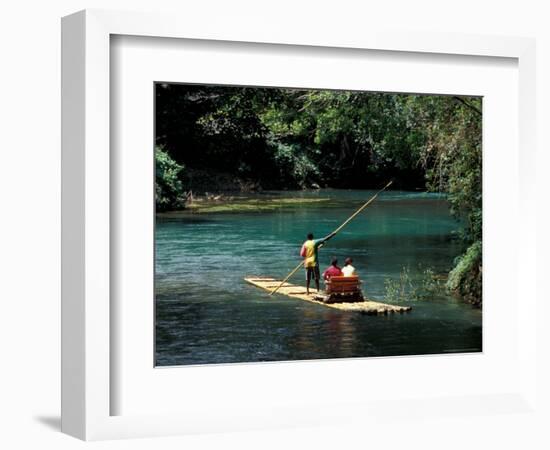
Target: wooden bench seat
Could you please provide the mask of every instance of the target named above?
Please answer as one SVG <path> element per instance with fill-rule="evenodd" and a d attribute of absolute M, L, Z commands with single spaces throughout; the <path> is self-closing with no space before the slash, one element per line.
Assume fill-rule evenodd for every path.
<path fill-rule="evenodd" d="M 358 276 L 353 276 L 349 277 L 343 276 L 334 276 L 325 282 L 326 286 L 326 294 L 349 294 L 360 293 L 360 285 L 361 283 Z"/>

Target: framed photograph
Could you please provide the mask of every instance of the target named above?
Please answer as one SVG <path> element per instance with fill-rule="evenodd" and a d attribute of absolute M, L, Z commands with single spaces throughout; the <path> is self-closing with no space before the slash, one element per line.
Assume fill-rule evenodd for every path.
<path fill-rule="evenodd" d="M 534 42 L 523 38 L 369 31 L 332 34 L 313 30 L 260 30 L 252 26 L 205 28 L 188 18 L 93 10 L 63 18 L 62 307 L 62 429 L 67 433 L 85 440 L 345 423 L 361 420 L 402 420 L 403 414 L 428 417 L 496 413 L 503 409 L 519 413 L 531 410 L 536 394 L 535 316 L 534 250 L 531 171 L 534 163 Z"/>

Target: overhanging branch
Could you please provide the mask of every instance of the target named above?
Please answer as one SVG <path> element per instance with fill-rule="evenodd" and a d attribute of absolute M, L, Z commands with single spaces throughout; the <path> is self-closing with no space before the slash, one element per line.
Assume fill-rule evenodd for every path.
<path fill-rule="evenodd" d="M 453 96 L 453 99 L 457 101 L 458 101 L 474 111 L 481 116 L 482 115 L 482 111 L 480 109 L 473 105 L 469 103 L 463 99 L 457 96 Z"/>

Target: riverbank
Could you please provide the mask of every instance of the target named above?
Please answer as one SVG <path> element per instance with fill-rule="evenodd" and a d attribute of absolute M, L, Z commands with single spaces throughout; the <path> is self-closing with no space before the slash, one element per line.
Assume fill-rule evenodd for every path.
<path fill-rule="evenodd" d="M 212 194 L 207 192 L 206 195 L 198 196 L 194 196 L 185 204 L 185 208 L 178 210 L 163 212 L 156 214 L 162 217 L 185 215 L 192 213 L 227 213 L 250 212 L 262 212 L 271 211 L 283 208 L 298 208 L 304 206 L 329 202 L 331 198 L 273 198 L 263 195 L 245 196 L 239 193 L 227 194 L 218 193 Z"/>
<path fill-rule="evenodd" d="M 163 217 L 183 215 L 194 213 L 223 213 L 254 212 L 271 211 L 281 209 L 296 209 L 314 206 L 333 207 L 342 205 L 342 199 L 349 196 L 352 203 L 351 208 L 358 207 L 378 191 L 372 190 L 357 190 L 335 189 L 323 189 L 268 191 L 251 192 L 210 190 L 199 194 L 194 191 L 190 192 L 186 202 L 178 209 L 157 212 L 158 216 Z M 420 203 L 434 200 L 446 202 L 446 194 L 417 191 L 394 191 L 385 191 L 376 202 L 385 201 L 402 202 L 406 197 L 407 201 L 414 199 L 422 207 Z"/>

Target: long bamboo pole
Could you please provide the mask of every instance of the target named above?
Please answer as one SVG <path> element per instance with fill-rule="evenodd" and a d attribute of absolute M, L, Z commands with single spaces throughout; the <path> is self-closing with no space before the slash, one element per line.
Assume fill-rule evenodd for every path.
<path fill-rule="evenodd" d="M 356 211 L 345 221 L 337 228 L 330 234 L 333 236 L 339 232 L 350 222 L 365 209 L 376 199 L 378 195 L 389 187 L 394 181 L 390 181 L 372 197 Z M 275 289 L 271 291 L 269 295 L 273 295 L 275 293 L 305 264 L 305 260 L 297 265 L 288 275 Z M 320 248 L 324 245 L 322 244 L 318 247 Z"/>

